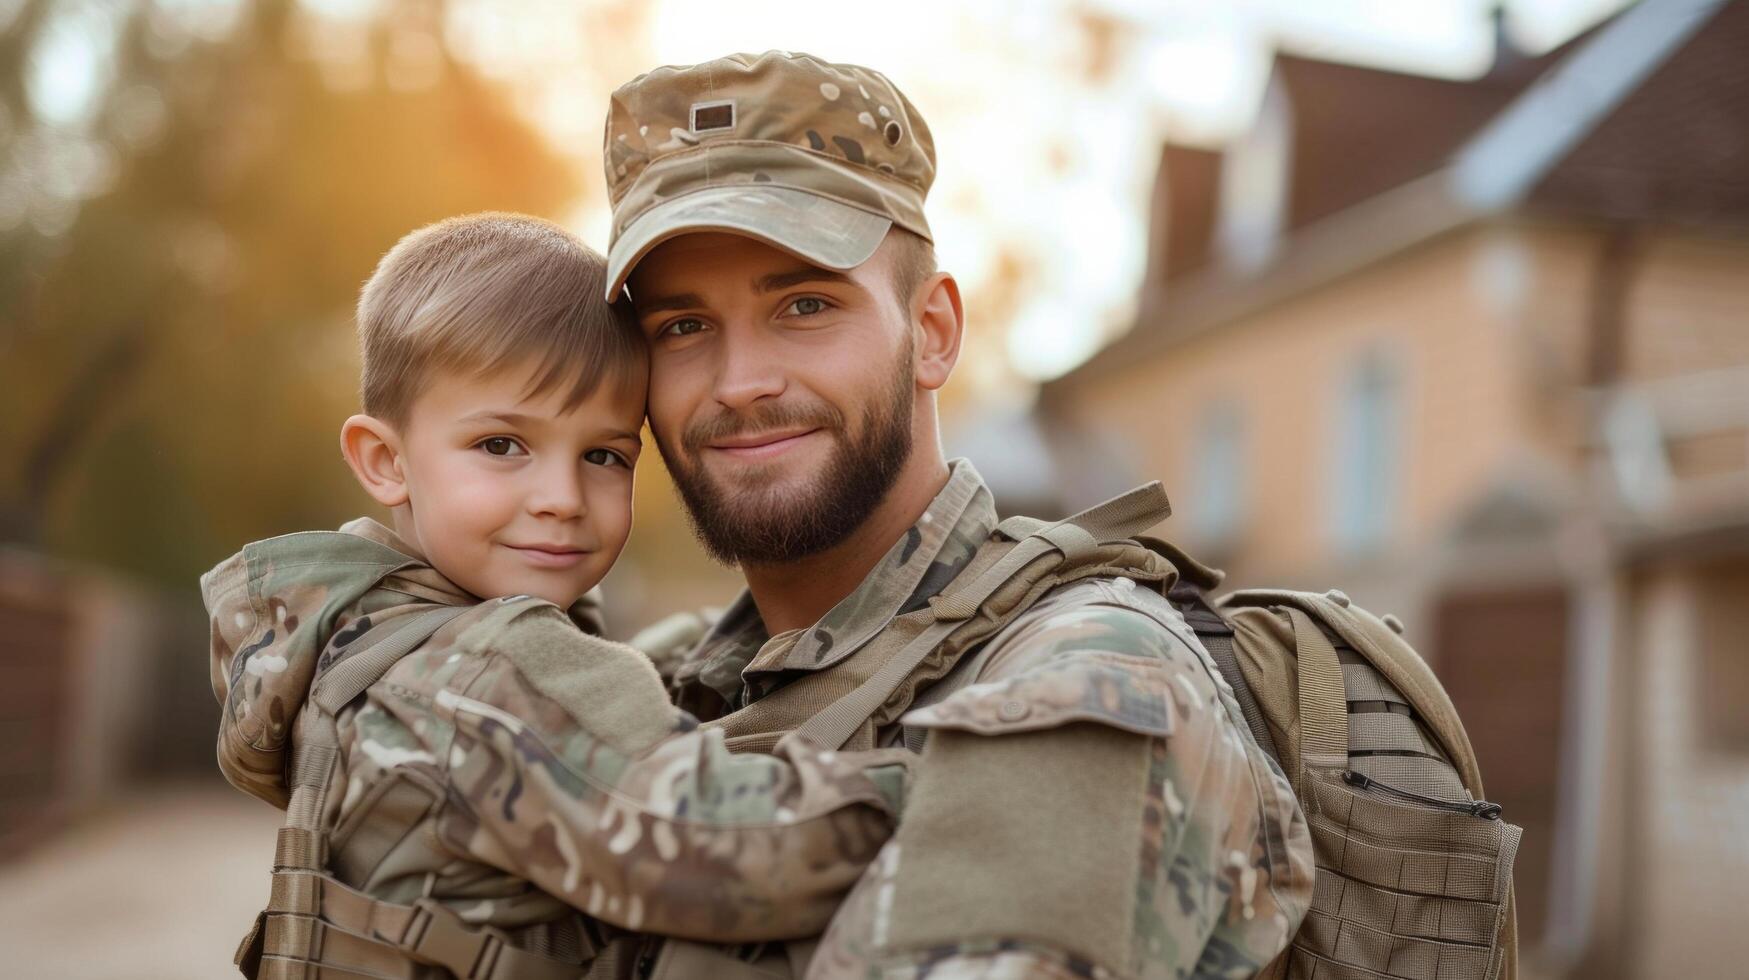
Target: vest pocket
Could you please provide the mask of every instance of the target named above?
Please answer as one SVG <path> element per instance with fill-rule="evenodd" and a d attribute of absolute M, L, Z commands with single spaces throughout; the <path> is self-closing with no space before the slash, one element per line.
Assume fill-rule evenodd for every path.
<path fill-rule="evenodd" d="M 1354 770 L 1348 770 L 1343 773 L 1343 782 L 1363 790 L 1372 789 L 1410 803 L 1467 814 L 1484 819 L 1500 820 L 1503 809 L 1500 805 L 1486 801 L 1448 800 L 1397 788 Z"/>
<path fill-rule="evenodd" d="M 1354 975 L 1417 978 L 1453 975 L 1488 979 L 1497 975 L 1512 867 L 1522 830 L 1502 820 L 1499 806 L 1485 801 L 1451 800 L 1393 786 L 1353 770 L 1306 770 L 1303 800 L 1319 863 L 1312 905 L 1305 925 L 1294 940 L 1293 961 L 1356 971 Z"/>

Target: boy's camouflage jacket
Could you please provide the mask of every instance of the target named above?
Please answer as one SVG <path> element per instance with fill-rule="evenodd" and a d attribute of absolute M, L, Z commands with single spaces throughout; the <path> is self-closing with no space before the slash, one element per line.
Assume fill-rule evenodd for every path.
<path fill-rule="evenodd" d="M 218 745 L 219 766 L 236 787 L 283 808 L 288 800 L 286 771 L 297 755 L 290 736 L 315 676 L 372 626 L 440 604 L 473 606 L 408 655 L 338 717 L 341 752 L 322 825 L 332 829 L 330 869 L 348 885 L 398 904 L 434 897 L 471 922 L 504 928 L 516 944 L 550 954 L 578 955 L 612 938 L 575 909 L 621 928 L 720 941 L 752 941 L 817 933 L 891 831 L 901 771 L 882 766 L 900 752 L 730 756 L 718 732 L 699 730 L 690 715 L 673 708 L 652 666 L 638 651 L 583 632 L 594 625 L 592 602 L 570 611 L 525 596 L 482 602 L 447 581 L 380 524 L 360 519 L 335 532 L 303 532 L 252 544 L 201 579 L 211 622 L 211 680 L 223 708 Z M 397 784 L 415 781 L 442 801 L 428 812 L 407 814 Z"/>
<path fill-rule="evenodd" d="M 1018 977 L 1250 977 L 1282 951 L 1304 916 L 1313 890 L 1312 846 L 1306 820 L 1284 776 L 1255 741 L 1210 656 L 1160 590 L 1119 577 L 1087 579 L 1049 592 L 942 679 L 954 691 L 943 698 L 924 688 L 919 705 L 877 738 L 890 745 L 908 729 L 928 732 L 900 828 L 847 900 L 813 958 L 809 976 L 905 978 Z M 971 464 L 958 459 L 942 492 L 857 589 L 811 628 L 768 637 L 746 595 L 732 605 L 675 674 L 677 702 L 708 720 L 745 706 L 809 672 L 833 670 L 873 636 L 929 605 L 968 563 L 997 525 L 993 498 Z"/>

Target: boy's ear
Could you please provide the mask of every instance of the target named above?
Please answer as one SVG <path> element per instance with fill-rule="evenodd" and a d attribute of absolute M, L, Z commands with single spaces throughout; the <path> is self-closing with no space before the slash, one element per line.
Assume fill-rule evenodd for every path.
<path fill-rule="evenodd" d="M 964 312 L 957 282 L 950 273 L 937 272 L 922 284 L 914 301 L 914 322 L 918 331 L 915 349 L 915 375 L 917 383 L 926 389 L 935 390 L 945 385 L 959 356 L 964 328 Z"/>
<path fill-rule="evenodd" d="M 398 434 L 393 427 L 374 417 L 360 414 L 351 416 L 343 424 L 341 431 L 341 449 L 346 461 L 363 489 L 380 504 L 392 508 L 407 503 L 408 493 L 401 465 L 401 448 Z"/>

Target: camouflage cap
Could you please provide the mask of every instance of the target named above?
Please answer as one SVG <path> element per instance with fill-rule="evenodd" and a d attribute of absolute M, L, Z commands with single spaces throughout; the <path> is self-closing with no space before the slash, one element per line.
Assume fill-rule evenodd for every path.
<path fill-rule="evenodd" d="M 722 231 L 754 237 L 823 267 L 846 271 L 869 259 L 894 224 L 930 240 L 922 204 L 935 174 L 934 150 L 928 127 L 907 98 L 880 73 L 861 67 L 828 63 L 808 55 L 774 51 L 759 55 L 738 54 L 697 65 L 657 68 L 620 87 L 612 96 L 605 134 L 604 164 L 613 212 L 607 296 L 612 301 L 639 260 L 664 240 L 693 231 Z"/>

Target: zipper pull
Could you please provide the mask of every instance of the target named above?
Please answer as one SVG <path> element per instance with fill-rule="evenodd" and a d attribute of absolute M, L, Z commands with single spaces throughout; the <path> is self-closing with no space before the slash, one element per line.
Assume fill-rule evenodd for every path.
<path fill-rule="evenodd" d="M 1500 804 L 1484 801 L 1476 801 L 1470 805 L 1470 812 L 1477 817 L 1489 820 L 1497 820 L 1501 819 L 1503 808 Z"/>
<path fill-rule="evenodd" d="M 1504 809 L 1500 804 L 1487 801 L 1462 801 L 1446 800 L 1408 791 L 1383 783 L 1355 770 L 1344 770 L 1342 777 L 1344 782 L 1361 789 L 1374 789 L 1406 799 L 1488 820 L 1500 820 Z"/>

